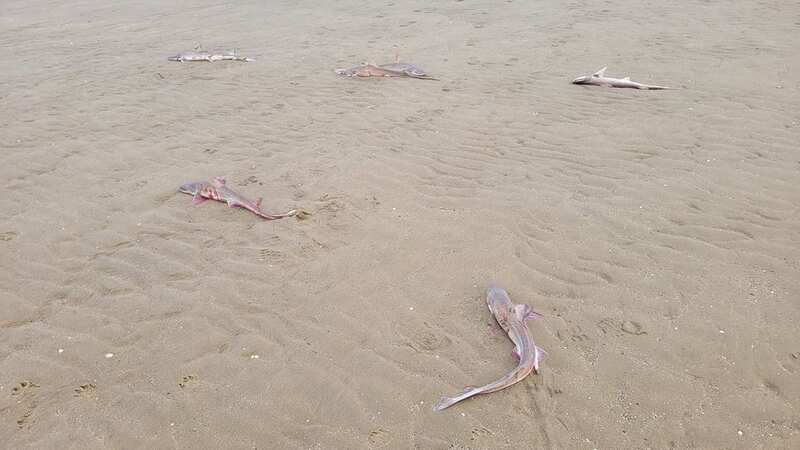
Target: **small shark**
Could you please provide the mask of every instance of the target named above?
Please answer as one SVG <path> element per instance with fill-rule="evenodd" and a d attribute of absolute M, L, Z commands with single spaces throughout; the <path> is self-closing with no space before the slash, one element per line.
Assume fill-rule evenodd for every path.
<path fill-rule="evenodd" d="M 212 183 L 204 182 L 188 182 L 179 187 L 179 191 L 193 196 L 192 203 L 198 205 L 209 199 L 227 203 L 229 207 L 242 207 L 267 220 L 273 220 L 297 215 L 299 216 L 307 214 L 301 211 L 293 210 L 280 214 L 270 214 L 261 210 L 260 206 L 261 202 L 260 198 L 254 202 L 235 192 L 226 186 L 226 180 L 222 177 L 216 177 Z"/>
<path fill-rule="evenodd" d="M 360 77 L 364 78 L 369 77 L 382 77 L 403 76 L 382 68 L 372 63 L 362 63 L 361 65 L 345 69 L 336 69 L 335 73 L 339 75 L 350 77 Z"/>
<path fill-rule="evenodd" d="M 631 88 L 647 90 L 656 90 L 675 89 L 669 87 L 653 85 L 647 85 L 632 81 L 627 77 L 621 79 L 608 77 L 604 75 L 607 68 L 605 67 L 590 75 L 580 76 L 572 81 L 573 84 L 586 85 L 592 85 L 608 87 L 623 88 Z"/>
<path fill-rule="evenodd" d="M 529 305 L 513 303 L 505 290 L 499 287 L 491 285 L 487 290 L 486 294 L 488 307 L 501 327 L 505 331 L 515 346 L 513 353 L 518 361 L 517 367 L 506 375 L 498 380 L 481 387 L 468 387 L 461 393 L 453 397 L 442 396 L 432 409 L 435 411 L 440 411 L 475 395 L 496 392 L 512 385 L 522 380 L 532 372 L 537 373 L 543 350 L 535 345 L 526 323 L 529 320 L 541 317 L 538 313 L 534 312 Z"/>
<path fill-rule="evenodd" d="M 197 49 L 194 51 L 180 53 L 176 55 L 166 58 L 171 61 L 186 62 L 190 62 L 201 61 L 205 62 L 226 61 L 240 61 L 245 62 L 254 61 L 254 59 L 240 56 L 233 52 L 228 51 L 215 53 Z"/>
<path fill-rule="evenodd" d="M 429 75 L 422 69 L 410 63 L 403 63 L 399 61 L 399 54 L 394 63 L 379 65 L 372 63 L 366 63 L 347 69 L 339 69 L 335 70 L 335 74 L 352 77 L 406 77 L 430 80 L 438 80 Z"/>
<path fill-rule="evenodd" d="M 407 77 L 432 80 L 438 80 L 429 75 L 422 69 L 412 64 L 399 62 L 399 58 L 395 63 L 385 64 L 378 67 L 394 73 L 402 74 Z"/>

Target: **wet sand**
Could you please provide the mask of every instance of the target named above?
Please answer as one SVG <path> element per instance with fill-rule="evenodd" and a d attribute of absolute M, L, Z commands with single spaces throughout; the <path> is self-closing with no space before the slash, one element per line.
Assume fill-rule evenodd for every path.
<path fill-rule="evenodd" d="M 797 48 L 799 5 L 788 2 L 485 2 L 309 2 L 59 2 L 6 0 L 0 7 L 0 181 L 0 448 L 418 448 L 422 449 L 543 448 L 800 448 L 800 149 L 800 55 Z M 488 314 L 482 291 L 493 280 L 546 317 L 529 325 L 537 343 L 547 351 L 540 373 L 505 391 L 472 399 L 440 413 L 430 411 L 439 396 L 494 380 L 512 368 L 511 345 Z M 194 207 L 189 196 L 174 192 L 181 183 L 221 175 L 246 197 L 263 197 L 266 210 L 306 209 L 310 219 L 267 221 L 213 201 Z M 442 81 L 342 78 L 332 72 L 362 61 L 393 62 L 395 52 Z M 683 88 L 656 92 L 572 86 L 568 81 L 607 65 L 608 75 Z M 164 58 L 200 45 L 257 58 L 255 62 L 175 63 Z"/>

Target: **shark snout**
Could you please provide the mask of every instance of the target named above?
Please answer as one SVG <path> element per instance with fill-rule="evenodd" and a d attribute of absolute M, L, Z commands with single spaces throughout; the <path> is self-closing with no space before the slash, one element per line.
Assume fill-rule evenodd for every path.
<path fill-rule="evenodd" d="M 195 182 L 187 182 L 179 187 L 178 190 L 180 192 L 189 194 L 194 195 L 197 191 L 197 183 Z"/>
<path fill-rule="evenodd" d="M 591 78 L 588 76 L 582 76 L 575 78 L 572 82 L 572 84 L 585 84 Z"/>

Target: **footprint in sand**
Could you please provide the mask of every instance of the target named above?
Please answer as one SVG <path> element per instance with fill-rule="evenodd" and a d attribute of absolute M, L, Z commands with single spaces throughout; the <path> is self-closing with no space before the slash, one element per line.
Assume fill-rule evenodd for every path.
<path fill-rule="evenodd" d="M 481 426 L 482 427 L 477 427 L 472 429 L 471 432 L 471 440 L 474 441 L 484 437 L 489 437 L 493 435 L 493 434 L 490 430 L 486 428 Z"/>
<path fill-rule="evenodd" d="M 597 327 L 601 330 L 604 335 L 610 335 L 620 337 L 625 334 L 634 335 L 639 335 L 648 334 L 643 329 L 642 325 L 637 322 L 628 320 L 621 320 L 613 318 L 606 318 L 597 322 Z"/>
<path fill-rule="evenodd" d="M 419 352 L 432 352 L 443 348 L 449 346 L 451 342 L 450 338 L 443 334 L 437 332 L 435 328 L 430 326 L 427 322 L 423 322 L 422 326 L 411 323 L 403 323 L 398 330 L 399 334 L 405 338 L 405 342 L 401 343 Z"/>
<path fill-rule="evenodd" d="M 568 339 L 573 342 L 582 342 L 589 341 L 590 337 L 584 333 L 582 328 L 578 325 L 565 329 L 557 330 L 556 335 L 558 339 L 563 341 Z"/>
<path fill-rule="evenodd" d="M 242 182 L 238 184 L 241 186 L 247 186 L 251 184 L 257 184 L 263 187 L 263 183 L 258 180 L 256 176 L 251 176 L 247 178 Z"/>
<path fill-rule="evenodd" d="M 13 231 L 7 231 L 9 232 L 4 232 L 0 233 L 0 241 L 10 241 L 16 237 L 17 233 Z"/>
<path fill-rule="evenodd" d="M 369 432 L 368 439 L 371 448 L 380 448 L 385 446 L 390 443 L 392 439 L 392 434 L 387 430 L 382 428 L 378 428 Z"/>
<path fill-rule="evenodd" d="M 181 380 L 178 384 L 180 388 L 185 388 L 188 384 L 192 382 L 196 379 L 196 375 L 184 375 Z"/>
<path fill-rule="evenodd" d="M 19 395 L 30 390 L 31 389 L 40 387 L 40 386 L 30 381 L 21 381 L 15 386 L 11 390 L 11 395 Z"/>
<path fill-rule="evenodd" d="M 94 391 L 96 389 L 96 385 L 92 383 L 86 383 L 80 385 L 72 391 L 74 391 L 74 396 L 81 396 L 85 395 L 90 392 Z"/>
<path fill-rule="evenodd" d="M 29 425 L 30 420 L 29 420 L 33 412 L 31 409 L 24 414 L 16 421 L 17 425 L 19 428 L 23 428 L 27 425 Z"/>
<path fill-rule="evenodd" d="M 266 248 L 264 248 L 259 250 L 259 257 L 256 259 L 259 261 L 267 261 L 275 263 L 284 261 L 286 259 L 286 255 L 283 252 Z"/>
<path fill-rule="evenodd" d="M 788 355 L 778 362 L 779 364 L 786 372 L 793 373 L 800 371 L 800 352 L 793 352 Z"/>

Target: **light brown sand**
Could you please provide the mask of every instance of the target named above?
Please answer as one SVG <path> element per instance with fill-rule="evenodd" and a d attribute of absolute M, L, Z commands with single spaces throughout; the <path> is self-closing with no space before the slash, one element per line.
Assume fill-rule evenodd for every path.
<path fill-rule="evenodd" d="M 0 293 L 0 447 L 7 448 L 668 448 L 798 448 L 800 444 L 800 150 L 799 5 L 783 1 L 505 1 L 169 2 L 59 2 L 4 0 L 0 6 Z M 481 296 L 492 279 L 547 317 L 530 325 L 538 345 L 548 350 L 540 374 L 502 392 L 469 400 L 439 414 L 430 409 L 439 396 L 493 380 L 512 368 L 511 345 L 491 319 Z M 217 176 L 276 211 L 299 206 L 314 213 L 310 219 L 268 222 L 213 202 L 193 207 L 188 196 L 174 192 L 179 183 Z M 345 79 L 332 72 L 362 61 L 391 62 L 396 51 L 443 81 Z M 653 92 L 571 86 L 569 80 L 608 64 L 608 75 L 685 88 L 679 91 Z M 164 57 L 199 44 L 257 58 L 256 63 L 170 64 Z"/>

